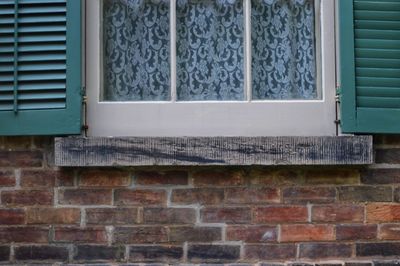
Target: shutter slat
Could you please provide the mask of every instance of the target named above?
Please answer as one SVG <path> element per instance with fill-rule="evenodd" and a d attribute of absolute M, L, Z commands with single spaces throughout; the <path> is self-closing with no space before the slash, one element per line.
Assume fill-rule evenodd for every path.
<path fill-rule="evenodd" d="M 361 48 L 357 48 L 355 49 L 356 57 L 361 58 L 371 58 L 390 59 L 400 59 L 400 48 L 399 50 L 387 49 L 369 49 Z"/>
<path fill-rule="evenodd" d="M 396 78 L 388 78 L 368 77 L 362 77 L 356 76 L 356 82 L 357 86 L 374 86 L 393 87 L 400 87 L 400 77 Z"/>
<path fill-rule="evenodd" d="M 355 32 L 355 37 L 361 39 L 365 38 L 370 39 L 383 39 L 396 40 L 400 40 L 400 31 L 390 30 L 378 30 L 360 29 L 356 29 Z"/>
<path fill-rule="evenodd" d="M 359 86 L 361 87 L 357 87 L 357 95 L 362 96 L 381 97 L 396 97 L 400 98 L 400 89 L 398 88 L 384 87 L 363 87 Z"/>
<path fill-rule="evenodd" d="M 355 23 L 356 28 L 361 29 L 383 30 L 400 30 L 400 22 L 398 21 L 382 21 L 362 20 L 356 20 Z"/>
<path fill-rule="evenodd" d="M 354 13 L 355 20 L 371 20 L 390 21 L 398 21 L 398 12 L 380 11 L 370 11 L 360 10 L 362 11 L 356 10 Z M 352 0 L 348 0 L 350 1 Z"/>
<path fill-rule="evenodd" d="M 392 78 L 396 78 L 400 76 L 400 68 L 398 69 L 394 69 L 388 68 L 390 69 L 384 68 L 356 68 L 356 75 L 360 77 L 375 77 Z"/>
<path fill-rule="evenodd" d="M 67 98 L 65 92 L 58 92 L 60 93 L 52 92 L 44 92 L 39 95 L 37 94 L 30 94 L 32 93 L 24 94 L 19 94 L 18 96 L 18 100 L 30 100 L 28 101 L 37 100 L 58 100 Z M 12 101 L 13 99 L 13 97 L 9 95 L 4 95 L 0 94 L 0 101 Z"/>
<path fill-rule="evenodd" d="M 354 7 L 358 10 L 367 10 L 386 11 L 400 11 L 400 4 L 399 2 L 381 1 L 354 1 Z"/>
<path fill-rule="evenodd" d="M 392 59 L 371 58 L 356 58 L 355 63 L 356 61 L 356 67 L 366 67 L 385 68 L 400 68 L 400 60 Z"/>
<path fill-rule="evenodd" d="M 379 39 L 381 40 L 371 39 L 356 39 L 355 42 L 355 47 L 357 48 L 361 48 L 380 49 L 398 49 L 400 46 L 400 40 L 385 40 Z"/>
<path fill-rule="evenodd" d="M 358 96 L 357 99 L 357 105 L 358 107 L 377 108 L 400 108 L 400 98 L 390 97 L 370 97 Z"/>

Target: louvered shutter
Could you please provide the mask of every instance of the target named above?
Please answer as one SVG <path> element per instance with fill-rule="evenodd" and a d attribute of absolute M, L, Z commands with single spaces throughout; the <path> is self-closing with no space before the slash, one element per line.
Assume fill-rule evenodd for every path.
<path fill-rule="evenodd" d="M 341 80 L 340 92 L 341 96 L 341 118 L 342 130 L 346 133 L 400 133 L 400 0 L 340 0 L 339 4 Z"/>
<path fill-rule="evenodd" d="M 79 134 L 81 129 L 81 0 L 0 0 L 0 135 L 50 135 Z"/>

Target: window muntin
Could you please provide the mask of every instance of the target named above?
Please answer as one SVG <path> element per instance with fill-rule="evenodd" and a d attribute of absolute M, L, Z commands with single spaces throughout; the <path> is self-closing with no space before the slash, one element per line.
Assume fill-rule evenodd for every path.
<path fill-rule="evenodd" d="M 172 7 L 169 0 L 145 0 L 137 1 L 115 0 L 104 0 L 103 9 L 103 59 L 104 64 L 103 101 L 191 101 L 274 100 L 278 99 L 291 100 L 295 99 L 306 100 L 320 99 L 321 93 L 317 90 L 316 65 L 315 3 L 320 0 L 217 0 L 177 0 Z M 171 67 L 171 84 L 169 77 Z"/>

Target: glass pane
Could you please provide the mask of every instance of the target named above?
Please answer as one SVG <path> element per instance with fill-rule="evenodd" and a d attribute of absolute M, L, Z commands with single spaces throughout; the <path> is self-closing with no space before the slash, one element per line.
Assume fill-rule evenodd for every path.
<path fill-rule="evenodd" d="M 242 0 L 177 0 L 177 88 L 178 100 L 190 101 L 205 100 L 240 100 L 244 99 L 244 92 L 243 88 L 244 72 L 243 39 L 244 41 L 243 16 L 243 4 Z"/>
<path fill-rule="evenodd" d="M 314 5 L 314 0 L 252 0 L 252 15 L 251 19 L 252 27 L 252 89 L 253 99 L 314 99 L 318 98 L 316 82 L 316 51 L 314 22 L 315 18 Z"/>
<path fill-rule="evenodd" d="M 103 15 L 103 45 L 104 85 L 103 100 L 110 101 L 145 101 L 170 100 L 170 67 L 169 0 L 104 0 Z"/>

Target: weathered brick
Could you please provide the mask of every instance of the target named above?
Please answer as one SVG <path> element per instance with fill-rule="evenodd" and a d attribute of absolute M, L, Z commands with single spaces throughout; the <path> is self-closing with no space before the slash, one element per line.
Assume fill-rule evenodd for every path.
<path fill-rule="evenodd" d="M 106 260 L 119 261 L 125 258 L 125 246 L 110 246 L 88 245 L 78 245 L 75 250 L 74 259 L 80 261 L 101 261 Z"/>
<path fill-rule="evenodd" d="M 27 223 L 30 224 L 80 224 L 80 209 L 72 208 L 31 208 L 27 210 Z"/>
<path fill-rule="evenodd" d="M 339 200 L 349 202 L 388 202 L 392 201 L 392 187 L 366 186 L 348 186 L 346 187 L 339 187 L 338 190 Z"/>
<path fill-rule="evenodd" d="M 226 203 L 235 204 L 251 204 L 272 203 L 280 203 L 280 194 L 278 189 L 265 187 L 263 188 L 229 188 L 225 190 Z"/>
<path fill-rule="evenodd" d="M 139 171 L 134 174 L 136 182 L 137 185 L 150 186 L 156 186 L 163 185 L 161 186 L 172 185 L 188 185 L 188 172 L 184 171 L 168 171 L 164 172 L 146 171 Z"/>
<path fill-rule="evenodd" d="M 375 149 L 375 162 L 378 163 L 395 164 L 399 164 L 400 162 L 400 149 L 396 148 L 391 148 L 393 149 Z"/>
<path fill-rule="evenodd" d="M 283 198 L 285 203 L 292 203 L 296 204 L 303 203 L 331 203 L 335 201 L 336 197 L 336 192 L 335 188 L 321 187 L 291 187 L 283 190 Z"/>
<path fill-rule="evenodd" d="M 226 245 L 188 245 L 188 259 L 192 262 L 232 262 L 237 260 L 240 256 L 240 246 Z"/>
<path fill-rule="evenodd" d="M 356 243 L 356 256 L 360 257 L 381 256 L 400 256 L 400 243 L 380 242 L 382 243 Z"/>
<path fill-rule="evenodd" d="M 171 227 L 170 231 L 169 242 L 206 242 L 218 241 L 222 240 L 222 229 L 217 227 L 196 227 L 184 226 L 182 227 Z"/>
<path fill-rule="evenodd" d="M 290 242 L 311 241 L 331 241 L 335 239 L 334 227 L 331 225 L 309 225 L 311 224 L 303 225 L 300 224 L 296 225 L 281 225 L 281 234 L 280 241 L 285 242 Z"/>
<path fill-rule="evenodd" d="M 43 155 L 41 151 L 0 151 L 0 167 L 41 167 L 43 162 Z"/>
<path fill-rule="evenodd" d="M 364 218 L 364 207 L 356 205 L 323 205 L 319 206 L 312 206 L 312 221 L 319 222 L 363 222 Z"/>
<path fill-rule="evenodd" d="M 211 186 L 209 187 L 221 186 L 225 187 L 228 186 L 241 186 L 245 184 L 244 173 L 241 171 L 226 171 L 222 172 L 218 171 L 200 171 L 202 172 L 197 172 L 193 174 L 193 181 L 195 186 Z"/>
<path fill-rule="evenodd" d="M 336 236 L 337 240 L 365 240 L 376 239 L 377 237 L 377 226 L 375 225 L 338 225 L 336 228 Z"/>
<path fill-rule="evenodd" d="M 13 225 L 24 224 L 25 222 L 25 211 L 22 209 L 0 209 L 0 225 Z"/>
<path fill-rule="evenodd" d="M 162 205 L 166 205 L 166 200 L 167 198 L 165 190 L 150 190 L 132 189 L 134 190 L 126 189 L 120 189 L 115 191 L 115 205 L 130 205 L 139 206 L 146 205 L 151 206 L 155 205 L 158 206 Z"/>
<path fill-rule="evenodd" d="M 43 243 L 47 243 L 49 235 L 49 228 L 29 227 L 2 227 L 0 230 L 0 243 L 7 244 L 12 242 L 19 243 L 37 243 L 35 244 Z"/>
<path fill-rule="evenodd" d="M 183 248 L 180 246 L 131 246 L 129 251 L 131 260 L 135 262 L 163 262 L 167 263 L 172 262 L 176 262 L 180 261 L 183 256 Z"/>
<path fill-rule="evenodd" d="M 196 213 L 195 209 L 185 208 L 145 208 L 143 214 L 144 224 L 188 224 L 195 223 L 196 219 Z"/>
<path fill-rule="evenodd" d="M 31 147 L 32 141 L 30 136 L 5 136 L 4 139 L 4 149 L 9 150 L 13 150 L 11 151 L 18 150 L 29 150 Z"/>
<path fill-rule="evenodd" d="M 258 207 L 254 209 L 254 221 L 257 223 L 277 223 L 282 222 L 286 223 L 295 222 L 307 222 L 308 218 L 308 212 L 307 207 L 303 206 L 269 206 L 265 207 Z"/>
<path fill-rule="evenodd" d="M 304 243 L 299 246 L 300 251 L 299 258 L 316 259 L 339 258 L 347 258 L 351 257 L 352 253 L 352 244 L 332 243 Z"/>
<path fill-rule="evenodd" d="M 58 242 L 68 242 L 75 243 L 79 242 L 84 243 L 107 243 L 107 234 L 105 228 L 93 228 L 87 227 L 83 228 L 65 227 L 56 227 L 54 235 L 54 240 Z"/>
<path fill-rule="evenodd" d="M 48 260 L 63 261 L 67 261 L 69 253 L 67 247 L 51 246 L 21 246 L 19 247 L 15 247 L 15 259 L 19 261 L 33 261 L 38 260 L 36 261 Z"/>
<path fill-rule="evenodd" d="M 87 170 L 80 173 L 79 186 L 84 187 L 117 187 L 126 186 L 130 185 L 130 179 L 129 172 L 118 170 L 114 170 L 108 169 L 106 170 L 102 169 L 97 170 Z"/>
<path fill-rule="evenodd" d="M 376 266 L 399 266 L 400 264 L 400 260 L 374 260 L 373 265 Z"/>
<path fill-rule="evenodd" d="M 279 186 L 299 184 L 304 184 L 304 179 L 301 175 L 299 171 L 290 170 L 286 169 L 277 169 L 265 168 L 263 169 L 252 169 L 250 173 L 250 184 L 258 187 L 261 186 Z"/>
<path fill-rule="evenodd" d="M 396 188 L 394 191 L 394 201 L 396 202 L 400 202 L 400 188 Z"/>
<path fill-rule="evenodd" d="M 340 169 L 337 168 L 333 169 L 322 169 L 308 170 L 304 172 L 305 182 L 306 184 L 315 185 L 343 185 L 358 184 L 360 181 L 360 175 L 359 170 L 355 169 Z"/>
<path fill-rule="evenodd" d="M 112 199 L 112 189 L 63 189 L 59 191 L 59 204 L 70 205 L 111 205 Z"/>
<path fill-rule="evenodd" d="M 251 225 L 244 225 L 242 226 L 228 226 L 226 229 L 226 239 L 229 241 L 242 241 L 246 243 L 269 242 L 273 242 L 277 241 L 277 230 L 276 226 Z"/>
<path fill-rule="evenodd" d="M 244 207 L 227 207 L 215 208 L 209 207 L 211 208 L 203 208 L 200 213 L 202 222 L 215 223 L 229 223 L 233 224 L 248 223 L 251 221 L 251 209 Z"/>
<path fill-rule="evenodd" d="M 373 185 L 386 184 L 393 184 L 400 183 L 400 169 L 369 169 L 364 171 L 363 171 L 361 175 L 361 179 L 362 183 L 367 184 Z"/>
<path fill-rule="evenodd" d="M 400 224 L 383 224 L 379 226 L 379 229 L 378 238 L 384 240 L 400 240 Z"/>
<path fill-rule="evenodd" d="M 224 189 L 204 188 L 194 188 L 192 189 L 175 189 L 172 191 L 171 202 L 175 204 L 193 204 L 210 205 L 214 205 L 221 204 L 224 199 Z"/>
<path fill-rule="evenodd" d="M 9 261 L 10 257 L 10 247 L 6 246 L 0 246 L 0 262 L 2 262 Z"/>
<path fill-rule="evenodd" d="M 126 225 L 138 223 L 139 217 L 137 208 L 94 208 L 92 209 L 86 209 L 86 220 L 87 224 L 111 225 L 122 225 L 126 224 Z"/>
<path fill-rule="evenodd" d="M 283 260 L 294 259 L 296 256 L 296 246 L 293 244 L 267 244 L 263 245 L 245 245 L 244 250 L 244 258 L 250 260 Z"/>
<path fill-rule="evenodd" d="M 17 206 L 23 206 L 46 205 L 53 205 L 53 192 L 49 190 L 18 190 L 16 191 L 5 191 L 1 192 L 1 200 L 2 204 L 6 205 Z"/>
<path fill-rule="evenodd" d="M 375 203 L 373 204 L 368 204 L 366 208 L 367 217 L 367 221 L 370 223 L 381 222 L 395 222 L 400 221 L 400 204 L 383 204 Z"/>
<path fill-rule="evenodd" d="M 14 171 L 8 170 L 0 170 L 0 187 L 10 187 L 15 186 L 16 182 L 14 174 Z"/>
<path fill-rule="evenodd" d="M 151 226 L 153 227 L 145 226 L 137 226 L 135 227 L 116 227 L 114 233 L 116 243 L 129 244 L 133 244 L 156 243 L 164 243 L 168 241 L 168 235 L 166 227 L 158 226 Z"/>
<path fill-rule="evenodd" d="M 60 187 L 67 187 L 74 186 L 75 180 L 75 174 L 74 170 L 70 169 L 65 169 L 59 169 L 58 173 L 56 176 L 56 181 L 55 186 Z"/>
<path fill-rule="evenodd" d="M 345 261 L 344 266 L 372 266 L 372 262 L 356 261 L 352 262 L 346 262 Z"/>
<path fill-rule="evenodd" d="M 56 176 L 60 174 L 59 173 L 58 171 L 50 170 L 22 170 L 21 175 L 21 187 L 26 188 L 31 188 L 50 187 L 54 187 L 55 183 Z"/>

